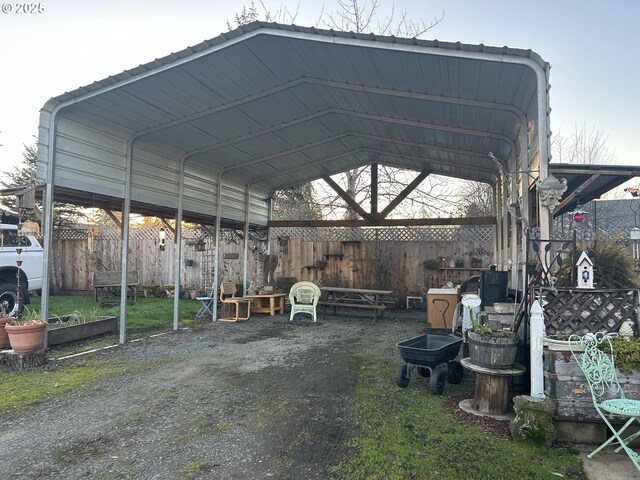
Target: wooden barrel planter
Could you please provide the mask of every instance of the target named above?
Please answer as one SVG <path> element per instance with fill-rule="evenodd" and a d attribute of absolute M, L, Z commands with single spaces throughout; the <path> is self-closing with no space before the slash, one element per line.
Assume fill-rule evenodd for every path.
<path fill-rule="evenodd" d="M 512 368 L 515 362 L 519 338 L 515 335 L 508 332 L 495 332 L 490 335 L 481 335 L 471 331 L 468 331 L 470 361 L 475 364 L 483 367 L 495 369 L 505 369 Z"/>

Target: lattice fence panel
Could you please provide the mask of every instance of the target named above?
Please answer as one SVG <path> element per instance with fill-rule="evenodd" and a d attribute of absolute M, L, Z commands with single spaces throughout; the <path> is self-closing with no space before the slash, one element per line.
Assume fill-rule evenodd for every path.
<path fill-rule="evenodd" d="M 493 226 L 448 226 L 446 227 L 397 227 L 375 228 L 340 228 L 284 227 L 272 228 L 270 232 L 272 238 L 285 235 L 294 238 L 301 238 L 308 242 L 319 241 L 387 241 L 406 242 L 437 241 L 454 242 L 458 241 L 481 242 L 493 243 Z"/>
<path fill-rule="evenodd" d="M 103 240 L 120 240 L 121 236 L 120 228 L 107 226 L 100 226 L 98 227 L 72 229 L 58 229 L 54 230 L 54 239 L 59 240 L 86 240 L 91 237 Z M 132 228 L 129 230 L 130 234 L 130 240 L 158 240 L 160 228 L 152 227 L 147 228 Z M 195 229 L 183 229 L 182 234 L 183 239 L 188 242 L 195 241 L 199 239 L 210 239 L 214 236 L 207 230 L 197 228 Z M 222 229 L 220 236 L 227 243 L 238 243 L 240 237 L 238 231 L 230 229 Z M 169 229 L 165 229 L 165 236 L 167 241 L 173 241 L 174 235 Z"/>
<path fill-rule="evenodd" d="M 562 335 L 594 333 L 600 331 L 617 332 L 624 321 L 631 319 L 637 321 L 638 311 L 638 290 L 633 289 L 615 290 L 589 290 L 565 289 L 549 290 L 545 289 L 542 294 L 547 303 L 544 307 L 546 334 Z"/>

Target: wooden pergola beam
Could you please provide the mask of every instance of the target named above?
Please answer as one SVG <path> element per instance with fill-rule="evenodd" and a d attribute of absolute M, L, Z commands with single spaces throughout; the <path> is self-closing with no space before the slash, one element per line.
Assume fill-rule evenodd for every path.
<path fill-rule="evenodd" d="M 371 196 L 370 200 L 371 210 L 371 217 L 375 218 L 377 216 L 378 208 L 378 164 L 373 162 L 370 166 L 371 172 Z"/>
<path fill-rule="evenodd" d="M 390 202 L 387 206 L 377 217 L 381 219 L 385 218 L 390 213 L 414 190 L 418 187 L 418 185 L 432 172 L 425 168 L 417 177 L 398 194 L 394 200 Z"/>
<path fill-rule="evenodd" d="M 379 226 L 440 226 L 463 225 L 496 225 L 496 217 L 478 217 L 464 218 L 458 217 L 456 218 L 434 218 L 412 219 L 379 219 L 371 221 L 363 220 L 273 220 L 268 222 L 267 227 L 356 227 Z"/>
<path fill-rule="evenodd" d="M 347 205 L 351 208 L 362 218 L 371 220 L 371 215 L 367 212 L 352 198 L 334 181 L 327 175 L 326 175 L 321 178 L 347 203 Z"/>
<path fill-rule="evenodd" d="M 585 181 L 576 189 L 573 190 L 567 197 L 562 200 L 555 210 L 560 210 L 566 206 L 569 203 L 575 199 L 580 194 L 576 193 L 579 191 L 583 191 L 592 183 L 600 177 L 600 174 L 595 174 L 590 177 Z"/>
<path fill-rule="evenodd" d="M 118 228 L 122 229 L 122 223 L 109 208 L 102 208 L 102 209 L 107 215 L 118 227 Z"/>
<path fill-rule="evenodd" d="M 175 234 L 175 230 L 168 222 L 165 218 L 160 218 L 161 222 L 164 226 L 166 228 L 170 231 L 171 231 L 174 236 Z"/>

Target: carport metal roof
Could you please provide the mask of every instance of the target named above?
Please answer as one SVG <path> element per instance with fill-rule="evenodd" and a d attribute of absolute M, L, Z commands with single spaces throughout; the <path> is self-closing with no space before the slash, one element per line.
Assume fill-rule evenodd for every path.
<path fill-rule="evenodd" d="M 141 213 L 174 213 L 176 218 L 224 225 L 263 226 L 269 222 L 269 198 L 275 189 L 301 184 L 371 163 L 483 182 L 494 185 L 499 198 L 497 217 L 501 252 L 507 252 L 507 205 L 519 200 L 527 213 L 528 189 L 531 177 L 547 178 L 548 158 L 548 64 L 530 50 L 376 36 L 256 22 L 187 49 L 51 99 L 41 110 L 37 177 L 46 179 L 45 224 L 45 277 L 51 248 L 51 213 L 54 194 L 69 201 L 89 195 L 93 206 L 122 203 L 124 237 L 128 237 L 128 213 L 133 209 Z M 126 291 L 127 248 L 122 251 L 122 291 Z M 48 282 L 44 282 L 42 310 L 47 313 Z M 549 222 L 546 208 L 540 210 L 541 231 Z M 121 318 L 125 318 L 127 301 L 121 298 Z M 177 329 L 177 299 L 174 308 L 174 325 Z M 512 217 L 512 235 L 516 235 L 515 221 Z"/>
<path fill-rule="evenodd" d="M 38 177 L 54 179 L 59 199 L 98 206 L 118 204 L 127 194 L 127 160 L 131 160 L 131 203 L 133 212 L 167 216 L 177 210 L 180 161 L 185 163 L 184 219 L 212 224 L 216 209 L 215 186 L 222 174 L 222 189 L 231 194 L 222 199 L 222 223 L 243 223 L 245 210 L 237 205 L 249 184 L 253 195 L 247 211 L 251 224 L 265 225 L 269 215 L 263 201 L 276 189 L 304 183 L 373 162 L 497 185 L 501 171 L 529 170 L 529 163 L 546 163 L 548 64 L 530 50 L 358 34 L 256 22 L 200 44 L 51 99 L 42 109 L 38 159 Z M 54 161 L 55 177 L 47 167 Z M 487 156 L 491 152 L 502 165 Z"/>
<path fill-rule="evenodd" d="M 567 182 L 567 190 L 560 203 L 554 211 L 554 217 L 575 209 L 580 204 L 585 204 L 592 200 L 597 199 L 603 194 L 640 175 L 640 166 L 606 165 L 583 165 L 571 164 L 549 163 L 549 172 L 559 178 L 565 178 Z"/>

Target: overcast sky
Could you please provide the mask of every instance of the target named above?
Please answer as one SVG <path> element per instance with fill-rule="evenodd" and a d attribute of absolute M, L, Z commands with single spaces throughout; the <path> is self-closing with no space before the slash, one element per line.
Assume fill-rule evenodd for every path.
<path fill-rule="evenodd" d="M 50 98 L 214 37 L 227 30 L 227 23 L 248 2 L 211 0 L 102 0 L 29 2 L 45 11 L 30 13 L 17 12 L 24 3 L 0 0 L 0 170 L 5 171 L 22 161 L 23 143 L 35 143 L 40 108 Z M 640 0 L 541 0 L 531 1 L 465 0 L 395 0 L 396 11 L 406 10 L 409 15 L 426 21 L 445 12 L 444 21 L 421 38 L 535 50 L 552 66 L 550 80 L 551 130 L 567 136 L 583 124 L 605 132 L 618 164 L 640 164 L 638 147 L 640 98 L 638 83 L 640 76 L 638 20 L 640 16 Z M 304 26 L 317 26 L 322 7 L 320 0 L 302 0 L 294 23 Z M 295 0 L 285 2 L 264 0 L 265 5 L 273 12 L 284 2 L 294 11 L 298 4 Z M 380 0 L 379 16 L 390 15 L 392 0 Z M 326 0 L 324 12 L 337 11 L 337 1 Z"/>

